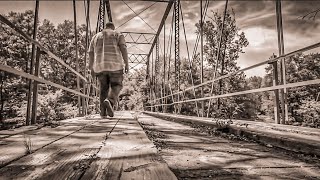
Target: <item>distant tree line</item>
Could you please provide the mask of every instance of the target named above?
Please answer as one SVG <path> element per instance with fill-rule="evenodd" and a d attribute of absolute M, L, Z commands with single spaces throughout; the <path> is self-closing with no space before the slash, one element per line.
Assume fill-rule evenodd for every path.
<path fill-rule="evenodd" d="M 225 21 L 220 51 L 218 50 L 222 25 L 222 15 L 213 11 L 211 18 L 203 24 L 204 34 L 204 82 L 210 80 L 215 76 L 215 71 L 217 77 L 234 72 L 241 68 L 236 64 L 240 54 L 249 43 L 244 34 L 236 25 L 234 13 L 228 12 Z M 218 117 L 242 119 L 258 119 L 273 118 L 273 92 L 265 92 L 212 100 L 209 108 L 209 101 L 205 101 L 205 115 L 212 117 Z M 28 88 L 27 79 L 1 71 L 0 86 L 0 103 L 1 123 L 10 121 L 24 123 L 25 119 Z M 320 127 L 320 109 L 319 84 L 305 87 L 289 88 L 288 93 L 288 105 L 291 124 L 315 127 Z M 74 34 L 73 22 L 68 20 L 55 26 L 48 20 L 45 20 L 39 24 L 37 40 L 72 67 L 76 69 Z M 40 89 L 38 107 L 38 121 L 47 121 L 58 120 L 78 116 L 77 103 L 77 96 L 46 85 L 41 85 Z M 5 25 L 0 24 L 0 63 L 29 73 L 31 51 L 31 45 Z M 120 96 L 119 110 L 151 110 L 145 106 L 149 105 L 150 89 L 149 81 L 145 80 L 145 69 L 140 69 L 129 78 L 125 77 L 123 89 Z M 264 87 L 272 86 L 272 69 L 271 65 L 266 68 L 266 74 L 263 78 L 255 76 L 247 78 L 244 72 L 214 83 L 203 86 L 204 97 Z M 310 54 L 299 54 L 286 60 L 287 75 L 286 79 L 287 83 L 316 79 L 320 77 L 320 54 L 315 52 Z M 41 68 L 40 77 L 62 85 L 72 89 L 76 89 L 76 76 L 61 66 L 54 60 L 45 55 L 41 59 Z M 157 97 L 179 91 L 175 85 L 174 68 L 174 60 L 170 57 L 166 57 L 166 83 L 163 87 L 163 57 L 160 58 L 154 89 Z M 200 84 L 200 55 L 196 54 L 190 59 L 182 58 L 180 62 L 180 75 L 181 89 L 192 86 L 191 76 L 195 85 Z M 6 16 L 26 33 L 32 37 L 34 12 L 26 11 L 22 13 L 11 12 Z M 81 68 L 80 72 L 84 75 L 85 25 L 78 25 L 78 31 L 79 59 Z M 194 102 L 180 104 L 181 114 L 190 115 L 197 115 L 197 109 Z M 196 88 L 194 93 L 192 89 L 181 94 L 181 99 L 192 99 L 201 97 L 201 88 Z M 167 106 L 166 112 L 174 112 L 173 106 Z M 167 98 L 167 103 L 173 103 L 172 98 Z M 199 24 L 196 24 L 197 32 L 199 34 Z M 201 109 L 201 101 L 196 104 Z"/>

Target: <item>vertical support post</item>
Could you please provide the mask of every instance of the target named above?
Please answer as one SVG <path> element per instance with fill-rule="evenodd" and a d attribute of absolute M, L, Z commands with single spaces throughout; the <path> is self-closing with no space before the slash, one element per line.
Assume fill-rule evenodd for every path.
<path fill-rule="evenodd" d="M 98 17 L 97 26 L 96 33 L 99 32 L 100 32 L 104 29 L 105 19 L 105 0 L 100 0 L 99 8 Z"/>
<path fill-rule="evenodd" d="M 4 123 L 3 122 L 3 115 L 2 115 L 4 107 L 3 92 L 3 83 L 5 82 L 3 82 L 5 74 L 4 75 L 4 71 L 0 71 L 0 104 L 1 102 L 0 109 L 0 124 Z"/>
<path fill-rule="evenodd" d="M 35 124 L 37 119 L 37 109 L 38 93 L 38 82 L 34 81 L 33 84 L 33 92 L 32 107 L 31 120 L 31 124 Z M 40 70 L 40 58 L 41 52 L 39 48 L 37 46 L 36 54 L 35 67 L 35 71 L 34 75 L 37 76 L 39 76 Z"/>
<path fill-rule="evenodd" d="M 155 65 L 154 70 L 155 68 L 155 75 L 154 73 L 155 83 L 155 87 L 154 85 L 155 91 L 154 90 L 155 94 L 155 98 L 157 98 L 159 93 L 159 86 L 161 90 L 160 82 L 160 78 L 158 83 L 158 77 L 160 76 L 156 76 L 159 74 L 159 36 L 158 36 L 156 44 L 156 50 Z M 156 107 L 157 111 L 159 110 L 158 106 Z M 158 102 L 161 103 L 161 101 Z M 160 93 L 161 95 L 161 92 Z"/>
<path fill-rule="evenodd" d="M 97 112 L 100 108 L 100 104 L 98 100 L 100 97 L 100 83 L 98 83 L 97 79 L 94 79 L 94 82 L 97 88 L 95 92 L 96 94 L 95 93 L 96 102 L 95 100 L 96 106 L 96 110 Z"/>
<path fill-rule="evenodd" d="M 202 0 L 200 2 L 200 16 L 201 14 L 200 19 L 200 56 L 201 60 L 200 58 L 201 64 L 201 83 L 205 82 L 204 81 L 204 75 L 203 54 L 203 14 L 202 9 L 203 5 L 202 4 Z M 201 112 L 201 116 L 204 117 L 204 101 L 201 101 L 201 107 L 202 111 Z M 201 97 L 204 97 L 204 90 L 202 85 L 201 88 Z"/>
<path fill-rule="evenodd" d="M 180 21 L 179 15 L 180 5 L 180 0 L 175 0 L 174 5 L 174 11 L 175 29 L 175 73 L 176 83 L 175 81 L 176 87 L 176 89 L 179 93 L 180 89 L 180 43 L 179 39 L 180 33 L 179 27 Z M 180 112 L 180 105 L 176 105 L 178 106 L 177 111 L 179 114 Z M 177 97 L 178 98 L 177 101 L 180 101 L 180 94 L 178 94 Z"/>
<path fill-rule="evenodd" d="M 27 108 L 26 121 L 26 125 L 30 125 L 30 112 L 32 108 L 31 109 L 32 91 L 32 82 L 33 82 L 30 78 L 29 80 L 29 85 L 27 101 Z M 34 21 L 33 32 L 33 39 L 36 40 L 38 26 L 37 22 L 38 22 L 39 2 L 39 0 L 36 0 L 35 11 Z M 34 70 L 33 72 L 34 67 L 35 55 L 36 48 L 34 44 L 32 44 L 31 60 L 30 67 L 30 74 L 33 74 Z"/>
<path fill-rule="evenodd" d="M 153 101 L 152 103 L 151 92 L 151 80 L 150 73 L 151 75 L 150 68 L 150 58 L 148 55 L 147 59 L 148 57 L 147 64 L 147 72 L 146 79 L 149 86 L 147 87 L 149 87 L 148 92 L 148 101 L 151 103 L 148 105 L 152 106 Z M 153 107 L 150 107 L 150 112 L 152 108 Z"/>
<path fill-rule="evenodd" d="M 282 56 L 284 53 L 284 47 L 283 32 L 281 4 L 281 0 L 277 0 L 276 3 L 276 7 L 277 23 L 278 43 L 279 52 L 279 56 Z M 285 124 L 285 122 L 288 122 L 288 113 L 287 94 L 287 89 L 285 88 L 280 90 L 281 98 L 281 120 L 281 124 Z M 285 85 L 286 83 L 286 71 L 285 58 L 281 58 L 280 63 L 280 69 L 281 73 L 280 80 L 281 84 Z"/>
<path fill-rule="evenodd" d="M 75 43 L 75 55 L 76 67 L 76 71 L 79 72 L 79 67 L 78 50 L 78 41 L 77 30 L 77 26 L 76 9 L 76 4 L 75 0 L 73 0 L 73 4 L 74 20 L 74 27 Z M 82 96 L 78 95 L 78 108 L 80 117 L 82 115 L 81 108 L 81 97 Z M 77 75 L 77 89 L 79 93 L 80 91 L 80 79 Z"/>
<path fill-rule="evenodd" d="M 105 3 L 105 5 L 107 12 L 109 22 L 114 22 L 112 20 L 112 16 L 110 4 L 109 0 L 106 0 Z"/>
<path fill-rule="evenodd" d="M 165 22 L 163 27 L 164 33 L 163 31 L 164 35 L 164 53 L 163 62 L 164 60 L 163 65 L 163 96 L 166 96 L 166 40 L 165 36 L 166 36 L 165 30 L 166 26 L 165 28 Z M 164 98 L 163 100 L 163 104 L 166 104 L 167 102 L 166 100 L 168 99 Z M 163 106 L 163 111 L 165 114 L 166 110 L 166 106 Z"/>
<path fill-rule="evenodd" d="M 90 0 L 87 0 L 87 4 L 86 19 L 86 27 L 85 44 L 85 48 L 84 65 L 85 69 L 84 70 L 84 77 L 88 78 L 87 77 L 87 53 L 89 40 L 88 36 L 90 35 L 88 34 L 89 28 L 89 22 L 90 6 Z M 88 98 L 84 98 L 86 102 L 84 103 L 86 104 L 85 109 L 86 107 L 85 111 L 85 115 L 87 115 L 87 109 L 89 104 L 89 100 Z M 85 87 L 84 85 L 84 92 L 86 92 L 86 89 L 85 89 L 88 84 L 87 83 Z M 94 87 L 94 94 L 96 90 L 95 89 Z M 90 94 L 89 93 L 86 95 L 90 96 Z M 90 86 L 87 87 L 91 88 Z M 90 82 L 93 83 L 95 82 Z M 91 91 L 87 91 L 89 92 Z"/>
<path fill-rule="evenodd" d="M 153 56 L 153 52 L 152 52 L 151 67 L 151 74 L 150 83 L 151 81 L 150 90 L 150 97 L 152 104 L 153 102 L 151 109 L 152 113 L 153 112 L 155 108 L 154 107 L 153 105 L 155 104 L 153 101 L 153 93 L 154 79 L 154 75 L 153 70 L 154 70 L 153 66 L 154 64 L 153 59 L 154 61 Z"/>
<path fill-rule="evenodd" d="M 280 123 L 280 114 L 279 97 L 279 90 L 274 90 L 274 96 L 275 94 L 274 101 L 274 111 L 275 123 L 278 124 Z M 279 84 L 278 77 L 278 66 L 277 61 L 276 61 L 272 63 L 273 67 L 273 86 L 277 86 Z"/>

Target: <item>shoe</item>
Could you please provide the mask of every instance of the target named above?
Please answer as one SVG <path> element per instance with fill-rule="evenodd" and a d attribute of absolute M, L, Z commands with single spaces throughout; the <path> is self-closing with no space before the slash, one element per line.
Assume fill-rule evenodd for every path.
<path fill-rule="evenodd" d="M 100 112 L 100 116 L 103 118 L 107 116 L 106 112 L 106 108 L 102 106 L 104 105 L 102 104 L 101 103 L 102 108 L 101 106 Z M 101 110 L 102 109 L 104 110 Z"/>
<path fill-rule="evenodd" d="M 114 111 L 112 106 L 109 100 L 107 98 L 106 100 L 105 98 L 104 103 L 106 106 L 107 114 L 111 117 L 115 116 L 114 115 Z"/>

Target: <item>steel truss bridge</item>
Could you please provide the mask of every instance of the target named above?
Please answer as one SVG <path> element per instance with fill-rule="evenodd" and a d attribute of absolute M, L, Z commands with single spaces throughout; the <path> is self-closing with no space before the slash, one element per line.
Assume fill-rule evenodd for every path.
<path fill-rule="evenodd" d="M 133 12 L 136 15 L 118 27 L 122 26 L 135 17 L 141 18 L 149 28 L 151 32 L 122 32 L 127 40 L 128 48 L 135 47 L 142 51 L 138 53 L 129 51 L 129 59 L 131 70 L 136 71 L 137 67 L 145 67 L 145 78 L 148 83 L 148 104 L 145 105 L 146 110 L 166 112 L 166 108 L 173 107 L 175 112 L 179 113 L 183 104 L 189 103 L 193 103 L 197 111 L 198 116 L 205 117 L 209 115 L 213 101 L 218 99 L 268 91 L 274 91 L 274 105 L 275 123 L 285 124 L 288 120 L 287 91 L 290 88 L 315 84 L 319 84 L 320 79 L 291 83 L 287 83 L 285 77 L 289 75 L 286 72 L 285 61 L 296 54 L 311 50 L 319 47 L 320 43 L 316 43 L 289 53 L 284 53 L 283 28 L 282 22 L 281 1 L 279 0 L 275 1 L 276 11 L 276 22 L 277 26 L 279 55 L 278 56 L 228 74 L 224 73 L 222 67 L 220 73 L 215 70 L 213 78 L 208 81 L 204 81 L 203 64 L 204 59 L 203 50 L 203 25 L 210 1 L 200 1 L 200 31 L 197 35 L 196 43 L 192 54 L 189 52 L 188 43 L 186 35 L 183 16 L 183 10 L 179 0 L 171 0 L 167 1 L 156 1 L 139 13 L 135 12 L 128 4 L 124 2 Z M 14 30 L 18 36 L 22 36 L 28 43 L 32 44 L 32 48 L 30 68 L 30 72 L 24 72 L 2 64 L 0 66 L 0 70 L 18 75 L 29 79 L 29 86 L 28 107 L 26 120 L 27 125 L 35 123 L 36 117 L 38 87 L 41 83 L 53 86 L 64 90 L 73 93 L 78 96 L 79 113 L 83 115 L 87 115 L 87 109 L 97 98 L 99 89 L 96 81 L 87 71 L 80 73 L 78 65 L 75 70 L 69 66 L 66 62 L 44 47 L 36 38 L 38 30 L 37 23 L 34 24 L 33 37 L 29 36 L 1 14 L 0 19 L 1 23 L 5 24 Z M 220 83 L 231 76 L 235 76 L 243 72 L 267 64 L 272 64 L 273 68 L 273 86 L 237 92 L 212 94 L 215 83 Z M 47 56 L 56 61 L 62 65 L 77 76 L 77 89 L 70 89 L 46 80 L 39 77 L 40 65 L 41 57 Z M 185 39 L 188 56 L 188 60 L 191 74 L 192 63 L 197 52 L 200 52 L 200 84 L 195 84 L 190 73 L 191 85 L 193 86 L 181 88 L 180 68 L 180 39 Z M 157 30 L 154 29 L 138 15 L 157 3 L 163 3 L 167 5 Z M 112 16 L 110 2 L 107 0 L 100 0 L 96 32 L 101 31 L 104 27 L 106 20 L 112 21 Z M 216 58 L 216 68 L 219 64 L 223 67 L 224 59 L 220 51 L 223 45 L 223 31 L 225 18 L 228 5 L 228 0 L 226 0 L 224 8 L 224 12 L 218 52 Z M 86 17 L 86 42 L 85 47 L 87 50 L 90 40 L 90 34 L 91 30 L 89 17 L 90 13 L 90 0 L 85 1 Z M 172 13 L 170 39 L 166 39 L 165 24 L 171 12 Z M 77 14 L 75 1 L 73 1 L 74 25 L 75 33 L 77 30 Z M 36 0 L 34 22 L 38 21 L 39 6 L 40 2 Z M 206 86 L 211 86 L 211 96 L 204 97 L 203 88 Z M 189 91 L 192 93 L 194 98 L 185 99 L 185 94 Z M 78 52 L 77 35 L 74 35 L 75 41 L 76 52 Z M 174 59 L 174 67 L 170 67 L 171 53 Z M 162 33 L 164 38 L 164 43 L 159 41 L 159 37 Z M 140 45 L 149 45 L 147 49 L 142 49 L 138 47 Z M 163 72 L 159 73 L 159 64 L 163 64 Z M 75 61 L 79 61 L 78 53 L 76 53 Z M 163 58 L 160 60 L 160 52 L 163 52 Z M 174 77 L 174 81 L 170 81 L 170 77 Z M 200 89 L 201 94 L 196 93 Z M 87 59 L 87 52 L 84 58 Z M 175 49 L 171 52 L 171 47 Z"/>
<path fill-rule="evenodd" d="M 204 33 L 203 26 L 206 19 L 209 5 L 215 1 L 199 0 L 200 17 L 199 22 L 199 30 L 196 34 L 196 41 L 192 50 L 188 44 L 182 6 L 180 0 L 143 0 L 153 3 L 137 13 L 126 1 L 122 1 L 135 15 L 116 28 L 122 27 L 134 18 L 140 18 L 149 32 L 143 32 L 121 31 L 126 38 L 131 73 L 128 78 L 138 78 L 132 74 L 137 73 L 141 75 L 139 79 L 147 83 L 146 91 L 147 101 L 144 105 L 144 121 L 139 120 L 138 115 L 127 112 L 116 112 L 116 118 L 100 119 L 89 113 L 88 109 L 99 109 L 99 85 L 96 78 L 91 76 L 86 67 L 88 59 L 87 52 L 92 32 L 90 20 L 92 1 L 84 0 L 86 22 L 85 41 L 84 67 L 80 67 L 78 35 L 74 34 L 76 68 L 72 68 L 68 63 L 45 47 L 37 37 L 39 16 L 40 0 L 35 0 L 34 21 L 32 38 L 4 15 L 0 15 L 0 23 L 10 28 L 28 44 L 32 46 L 29 71 L 19 70 L 4 63 L 0 63 L 0 71 L 10 73 L 28 79 L 28 95 L 26 121 L 27 128 L 13 132 L 0 132 L 0 156 L 0 176 L 8 178 L 16 175 L 20 178 L 33 178 L 37 177 L 79 179 L 108 179 L 121 178 L 126 179 L 148 177 L 152 179 L 177 179 L 166 164 L 159 160 L 152 144 L 145 134 L 142 128 L 148 120 L 152 126 L 156 123 L 168 133 L 172 132 L 177 124 L 162 121 L 151 117 L 174 118 L 178 121 L 209 126 L 228 127 L 228 132 L 240 135 L 247 135 L 259 142 L 265 140 L 268 145 L 319 156 L 320 145 L 319 138 L 320 132 L 316 129 L 308 129 L 284 125 L 289 121 L 287 95 L 289 88 L 303 87 L 320 84 L 320 79 L 309 80 L 292 83 L 286 83 L 286 76 L 290 75 L 286 70 L 286 61 L 298 54 L 315 49 L 320 47 L 320 42 L 286 53 L 284 47 L 281 0 L 274 0 L 279 55 L 231 73 L 226 73 L 224 66 L 226 62 L 222 50 L 226 44 L 224 30 L 229 0 L 225 1 L 221 27 L 213 74 L 209 81 L 204 81 L 204 60 Z M 219 100 L 223 98 L 230 98 L 269 91 L 274 93 L 274 124 L 225 119 L 210 119 L 214 106 L 221 106 Z M 77 97 L 79 115 L 88 119 L 82 118 L 61 121 L 63 125 L 56 129 L 43 130 L 33 126 L 37 121 L 38 95 L 45 84 L 65 91 Z M 221 84 L 227 79 L 238 75 L 246 71 L 268 64 L 272 66 L 273 86 L 234 92 L 222 92 Z M 53 61 L 61 65 L 76 77 L 77 87 L 72 89 L 40 77 L 41 61 Z M 106 21 L 113 21 L 111 4 L 109 0 L 100 0 L 95 32 L 103 31 Z M 155 29 L 139 15 L 157 4 L 166 5 L 157 29 Z M 22 143 L 26 147 L 31 146 L 30 139 L 21 143 L 21 134 L 29 132 L 36 140 L 33 151 L 26 155 L 20 147 Z M 181 110 L 187 105 L 196 111 L 197 116 L 187 116 L 181 115 Z M 77 32 L 77 2 L 73 0 L 73 29 Z M 34 171 L 27 166 L 21 169 L 19 165 L 23 166 L 32 164 L 37 159 L 40 163 L 49 161 L 47 165 L 41 165 Z M 187 54 L 186 65 L 187 69 L 182 69 L 181 52 L 182 47 L 186 48 Z M 190 86 L 184 86 L 181 70 L 186 70 Z M 57 154 L 63 154 L 66 162 L 60 163 L 61 157 L 53 157 Z M 195 80 L 192 74 L 195 68 L 200 79 Z M 56 143 L 65 150 L 57 152 Z M 46 159 L 44 153 L 50 153 L 51 160 Z M 166 32 L 166 24 L 170 24 L 170 31 Z M 319 168 L 319 166 L 303 166 L 307 168 Z M 218 93 L 214 91 L 215 86 L 220 87 Z M 182 140 L 185 132 L 180 132 Z M 205 95 L 205 89 L 211 93 Z M 299 165 L 290 168 L 304 167 Z M 72 167 L 73 163 L 77 163 L 76 167 Z M 106 172 L 101 171 L 111 168 Z M 218 72 L 218 66 L 222 67 Z M 253 159 L 261 157 L 257 155 Z"/>

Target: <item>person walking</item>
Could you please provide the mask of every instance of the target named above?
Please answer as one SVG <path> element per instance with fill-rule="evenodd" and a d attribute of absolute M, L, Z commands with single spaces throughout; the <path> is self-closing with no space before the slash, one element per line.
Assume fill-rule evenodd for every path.
<path fill-rule="evenodd" d="M 100 114 L 102 117 L 107 116 L 114 117 L 114 108 L 118 102 L 119 94 L 122 88 L 123 72 L 128 73 L 129 69 L 128 62 L 128 56 L 126 44 L 124 36 L 119 32 L 115 30 L 115 25 L 111 22 L 107 22 L 105 29 L 93 36 L 89 46 L 89 69 L 93 75 L 94 75 L 98 78 L 100 85 Z"/>

